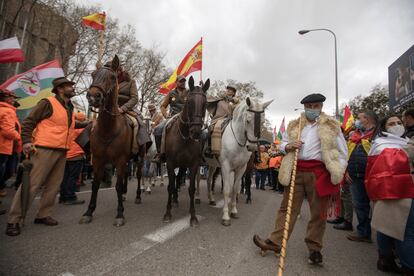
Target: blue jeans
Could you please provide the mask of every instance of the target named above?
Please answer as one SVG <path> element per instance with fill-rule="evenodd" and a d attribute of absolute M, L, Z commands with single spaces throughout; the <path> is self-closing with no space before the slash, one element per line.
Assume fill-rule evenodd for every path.
<path fill-rule="evenodd" d="M 378 250 L 380 254 L 387 256 L 391 256 L 393 248 L 395 247 L 398 256 L 402 265 L 411 269 L 414 269 L 414 199 L 412 203 L 409 216 L 407 221 L 404 238 L 404 241 L 397 240 L 384 234 L 380 232 L 377 232 L 377 238 Z"/>
<path fill-rule="evenodd" d="M 267 170 L 256 170 L 256 188 L 259 189 L 259 188 L 264 189 L 265 185 L 266 178 L 268 173 Z"/>
<path fill-rule="evenodd" d="M 59 200 L 63 202 L 66 201 L 70 201 L 77 200 L 77 197 L 75 193 L 76 191 L 76 183 L 81 173 L 84 162 L 84 160 L 78 160 L 74 161 L 66 161 L 65 170 L 63 180 L 61 185 L 60 196 Z"/>
<path fill-rule="evenodd" d="M 364 180 L 364 176 L 358 175 L 359 176 L 350 175 L 352 182 L 351 187 L 352 201 L 357 217 L 358 222 L 357 227 L 357 232 L 362 236 L 367 238 L 371 238 L 371 227 L 370 222 L 371 220 L 369 216 L 370 214 L 370 200 L 367 194 L 365 187 Z"/>

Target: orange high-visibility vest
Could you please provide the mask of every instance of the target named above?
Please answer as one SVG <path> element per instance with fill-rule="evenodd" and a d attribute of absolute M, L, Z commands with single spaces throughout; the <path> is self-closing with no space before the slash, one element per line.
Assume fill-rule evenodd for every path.
<path fill-rule="evenodd" d="M 70 149 L 71 137 L 74 128 L 75 121 L 74 116 L 72 113 L 72 120 L 69 128 L 68 121 L 68 116 L 67 111 L 57 99 L 53 96 L 47 98 L 51 104 L 52 108 L 52 114 L 50 117 L 43 120 L 37 125 L 33 133 L 33 144 L 37 146 L 60 149 Z"/>
<path fill-rule="evenodd" d="M 80 128 L 82 129 L 75 129 L 73 132 L 72 139 L 70 147 L 71 148 L 67 151 L 66 158 L 69 159 L 79 156 L 84 155 L 84 151 L 83 150 L 75 140 L 84 129 L 85 128 Z"/>

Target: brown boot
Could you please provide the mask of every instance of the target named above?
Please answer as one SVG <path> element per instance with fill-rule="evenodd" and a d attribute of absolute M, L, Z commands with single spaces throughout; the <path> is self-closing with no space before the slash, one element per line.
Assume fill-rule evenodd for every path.
<path fill-rule="evenodd" d="M 281 249 L 278 245 L 274 244 L 271 240 L 268 239 L 264 240 L 260 238 L 256 233 L 253 237 L 253 241 L 257 247 L 258 246 L 261 249 L 264 254 L 267 250 L 273 251 L 277 254 L 275 255 L 279 255 L 281 251 Z"/>
<path fill-rule="evenodd" d="M 42 218 L 36 218 L 34 221 L 35 224 L 43 224 L 47 226 L 54 226 L 58 225 L 58 221 L 57 221 L 51 217 L 49 215 L 48 217 Z"/>

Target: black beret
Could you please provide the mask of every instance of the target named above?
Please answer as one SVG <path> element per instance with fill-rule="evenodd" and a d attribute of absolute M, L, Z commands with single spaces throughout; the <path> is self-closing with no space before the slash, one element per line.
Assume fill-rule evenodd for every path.
<path fill-rule="evenodd" d="M 309 103 L 313 103 L 324 102 L 326 99 L 326 97 L 321 94 L 317 93 L 312 94 L 308 95 L 302 99 L 300 103 L 303 104 Z"/>

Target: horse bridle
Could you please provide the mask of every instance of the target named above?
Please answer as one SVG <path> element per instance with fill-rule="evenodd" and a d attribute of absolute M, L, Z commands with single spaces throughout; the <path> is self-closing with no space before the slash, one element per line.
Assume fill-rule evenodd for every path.
<path fill-rule="evenodd" d="M 180 123 L 190 127 L 196 125 L 203 125 L 204 123 L 204 115 L 197 114 L 192 116 L 193 117 L 197 118 L 201 118 L 201 120 L 202 121 L 198 122 L 191 121 L 187 113 L 187 118 L 186 122 L 182 117 L 183 114 L 182 111 L 179 117 Z M 195 140 L 191 138 L 190 135 L 187 137 L 184 136 L 180 128 L 180 125 L 178 125 L 178 130 L 181 136 L 184 140 L 189 140 L 187 139 Z M 190 92 L 192 96 L 193 95 L 202 95 L 206 98 L 206 94 L 201 92 Z"/>
<path fill-rule="evenodd" d="M 104 102 L 107 96 L 112 92 L 114 88 L 113 87 L 106 91 L 99 85 L 95 85 L 92 83 L 89 88 L 95 87 L 99 89 L 98 93 L 101 95 L 99 103 L 100 107 L 98 107 L 107 113 L 112 116 L 117 116 L 121 115 L 119 112 L 115 113 L 111 111 L 106 108 Z M 104 69 L 112 71 L 114 73 L 116 72 L 111 68 L 105 66 L 101 68 Z M 95 113 L 99 113 L 98 111 L 94 110 L 92 106 L 90 106 L 90 110 Z"/>
<path fill-rule="evenodd" d="M 261 119 L 261 113 L 264 113 L 264 110 L 260 111 L 250 110 L 252 109 L 247 109 L 248 112 L 250 112 L 254 113 L 254 134 L 257 139 L 260 139 L 261 135 L 261 125 L 260 127 Z M 230 121 L 230 125 L 232 132 L 232 133 L 237 143 L 240 147 L 245 147 L 247 143 L 248 142 L 253 143 L 257 143 L 260 141 L 258 140 L 250 140 L 248 136 L 247 131 L 244 132 L 246 140 L 243 144 L 239 142 L 235 134 L 233 129 L 232 120 Z"/>

